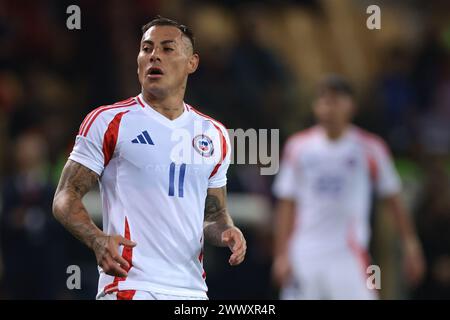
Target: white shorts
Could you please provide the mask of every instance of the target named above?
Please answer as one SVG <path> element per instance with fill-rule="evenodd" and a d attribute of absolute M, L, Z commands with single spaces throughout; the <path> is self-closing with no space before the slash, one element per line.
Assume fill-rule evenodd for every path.
<path fill-rule="evenodd" d="M 305 259 L 298 263 L 292 265 L 292 278 L 284 288 L 280 291 L 280 299 L 285 300 L 308 300 L 312 299 L 317 300 L 375 300 L 379 297 L 376 289 L 370 289 L 367 287 L 366 280 L 370 276 L 366 274 L 366 267 L 353 253 L 348 254 L 342 254 L 334 258 Z"/>
<path fill-rule="evenodd" d="M 133 290 L 124 290 L 116 292 L 109 293 L 107 294 L 103 293 L 97 296 L 96 300 L 208 300 L 207 298 L 186 296 L 174 295 L 163 294 L 154 292 L 147 291 Z"/>

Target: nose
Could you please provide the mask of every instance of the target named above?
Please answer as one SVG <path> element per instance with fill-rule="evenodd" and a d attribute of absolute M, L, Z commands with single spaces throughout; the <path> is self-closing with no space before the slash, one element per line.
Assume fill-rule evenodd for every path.
<path fill-rule="evenodd" d="M 156 46 L 151 53 L 150 58 L 150 62 L 160 61 L 159 50 Z"/>

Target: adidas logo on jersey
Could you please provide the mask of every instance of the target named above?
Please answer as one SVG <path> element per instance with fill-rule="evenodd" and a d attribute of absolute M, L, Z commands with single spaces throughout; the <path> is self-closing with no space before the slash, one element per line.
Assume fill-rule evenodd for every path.
<path fill-rule="evenodd" d="M 148 132 L 146 130 L 141 133 L 143 134 L 139 134 L 136 138 L 131 141 L 133 143 L 147 144 L 154 145 L 154 144 Z"/>

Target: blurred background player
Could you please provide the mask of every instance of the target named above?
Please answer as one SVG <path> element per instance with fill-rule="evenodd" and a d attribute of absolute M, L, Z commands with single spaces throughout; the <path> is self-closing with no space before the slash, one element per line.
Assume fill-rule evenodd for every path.
<path fill-rule="evenodd" d="M 369 290 L 366 281 L 369 275 L 366 270 L 370 262 L 368 252 L 370 236 L 370 215 L 372 191 L 383 199 L 394 218 L 403 246 L 405 277 L 413 285 L 420 281 L 424 271 L 424 264 L 421 247 L 407 211 L 401 199 L 401 184 L 386 144 L 378 137 L 350 124 L 356 108 L 352 88 L 345 78 L 338 75 L 329 75 L 319 84 L 313 108 L 318 125 L 293 135 L 286 142 L 280 171 L 274 183 L 274 193 L 279 200 L 276 208 L 275 255 L 273 275 L 278 285 L 282 286 L 281 299 L 376 299 L 376 290 Z"/>
<path fill-rule="evenodd" d="M 228 246 L 232 252 L 229 265 L 238 265 L 244 260 L 246 249 L 245 240 L 240 230 L 235 227 L 226 207 L 226 176 L 231 153 L 227 131 L 222 124 L 183 102 L 188 76 L 197 70 L 199 58 L 194 49 L 194 36 L 187 27 L 167 18 L 157 17 L 142 28 L 143 33 L 137 60 L 141 92 L 138 96 L 107 106 L 102 106 L 90 112 L 80 127 L 73 150 L 63 170 L 53 203 L 54 216 L 76 237 L 95 252 L 100 274 L 97 298 L 111 300 L 130 300 L 207 299 L 206 273 L 203 269 L 203 241 L 218 246 Z M 103 231 L 95 225 L 82 202 L 84 196 L 96 183 L 100 182 L 103 212 Z"/>

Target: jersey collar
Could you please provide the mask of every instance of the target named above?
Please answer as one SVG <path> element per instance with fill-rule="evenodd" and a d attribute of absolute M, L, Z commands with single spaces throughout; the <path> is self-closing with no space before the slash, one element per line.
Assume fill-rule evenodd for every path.
<path fill-rule="evenodd" d="M 178 117 L 172 120 L 163 115 L 148 104 L 144 99 L 142 93 L 135 98 L 139 104 L 143 107 L 144 112 L 151 117 L 158 121 L 164 125 L 172 128 L 179 127 L 185 124 L 189 117 L 189 109 L 187 105 L 183 102 L 184 109 L 182 114 Z"/>

